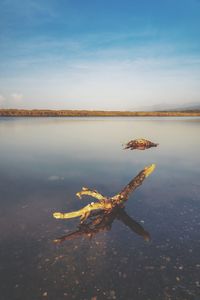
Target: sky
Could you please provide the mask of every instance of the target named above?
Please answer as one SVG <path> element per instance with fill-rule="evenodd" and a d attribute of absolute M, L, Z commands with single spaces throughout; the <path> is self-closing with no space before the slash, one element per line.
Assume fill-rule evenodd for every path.
<path fill-rule="evenodd" d="M 134 110 L 143 108 L 200 104 L 200 0 L 34 0 L 0 0 L 0 108 L 55 109 L 89 109 L 120 110 Z"/>

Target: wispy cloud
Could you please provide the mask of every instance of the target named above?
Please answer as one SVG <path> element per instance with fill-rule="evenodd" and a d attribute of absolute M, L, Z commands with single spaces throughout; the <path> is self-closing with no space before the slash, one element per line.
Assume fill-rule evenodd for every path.
<path fill-rule="evenodd" d="M 180 50 L 181 46 L 178 42 L 176 44 L 168 42 L 154 42 L 147 40 L 143 44 L 130 43 L 130 36 L 140 36 L 152 34 L 143 32 L 135 34 L 131 33 L 119 34 L 113 33 L 113 38 L 122 42 L 119 45 L 107 44 L 107 40 L 112 36 L 111 32 L 101 36 L 93 34 L 87 37 L 83 37 L 79 39 L 66 38 L 62 38 L 58 40 L 49 39 L 42 36 L 34 38 L 27 39 L 23 41 L 16 41 L 14 49 L 8 41 L 3 51 L 4 55 L 4 59 L 0 59 L 1 70 L 3 78 L 8 73 L 10 75 L 16 73 L 20 76 L 23 72 L 29 74 L 46 70 L 50 70 L 60 72 L 63 68 L 68 69 L 75 68 L 86 69 L 91 66 L 108 62 L 108 66 L 112 62 L 117 65 L 131 66 L 135 68 L 138 66 L 147 68 L 154 65 L 154 68 L 161 66 L 167 68 L 171 66 L 183 66 L 191 64 L 199 63 L 200 57 L 197 53 L 191 54 Z M 129 45 L 123 45 L 122 41 L 127 38 L 129 39 Z M 98 40 L 101 40 L 100 46 L 98 46 Z M 95 48 L 93 45 L 95 42 Z"/>
<path fill-rule="evenodd" d="M 53 5 L 53 2 L 49 0 L 48 2 L 35 0 L 19 0 L 21 1 L 15 0 L 3 0 L 1 3 L 1 9 L 4 14 L 8 18 L 10 18 L 14 16 L 15 18 L 20 17 L 18 18 L 24 17 L 22 18 L 28 19 L 35 22 L 39 22 L 41 20 L 38 18 L 40 15 L 51 17 L 55 17 L 56 15 Z"/>
<path fill-rule="evenodd" d="M 5 101 L 5 97 L 4 96 L 0 94 L 0 105 L 3 105 Z"/>
<path fill-rule="evenodd" d="M 0 101 L 3 106 L 63 108 L 130 109 L 148 102 L 155 104 L 163 101 L 167 102 L 198 101 L 200 94 L 199 82 L 200 78 L 200 62 L 198 32 L 198 20 L 197 15 L 186 24 L 188 14 L 198 10 L 195 4 L 190 5 L 184 0 L 185 7 L 183 16 L 175 16 L 171 9 L 172 1 L 165 3 L 166 13 L 155 0 L 150 5 L 147 0 L 145 8 L 138 2 L 127 1 L 128 6 L 125 10 L 121 4 L 115 6 L 116 12 L 110 3 L 107 6 L 109 13 L 106 14 L 102 1 L 93 1 L 91 6 L 86 2 L 80 1 L 77 7 L 73 1 L 67 1 L 63 4 L 54 0 L 45 1 L 33 0 L 3 0 L 1 4 L 0 21 L 3 25 L 3 31 L 0 37 L 1 50 L 0 65 L 0 93 L 4 96 Z M 178 12 L 179 4 L 174 4 Z M 94 12 L 95 16 L 89 21 Z"/>
<path fill-rule="evenodd" d="M 0 105 L 4 108 L 13 108 L 11 107 L 17 108 L 23 106 L 24 102 L 23 104 L 24 97 L 22 93 L 16 92 L 11 93 L 13 94 L 8 94 L 4 96 L 5 95 L 0 95 Z"/>
<path fill-rule="evenodd" d="M 174 65 L 174 59 L 149 59 L 141 58 L 135 60 L 87 61 L 71 62 L 71 66 L 58 69 L 44 69 L 41 74 L 33 75 L 29 78 L 13 79 L 12 84 L 14 88 L 24 91 L 26 95 L 26 103 L 23 99 L 23 106 L 29 108 L 35 107 L 42 108 L 48 107 L 50 108 L 83 109 L 131 109 L 146 105 L 147 103 L 156 104 L 161 102 L 168 103 L 178 103 L 194 101 L 193 102 L 199 101 L 200 89 L 199 85 L 200 73 L 196 63 L 200 61 L 191 58 L 186 62 L 184 58 Z M 35 90 L 37 90 L 37 100 L 35 96 Z"/>
<path fill-rule="evenodd" d="M 18 93 L 14 92 L 16 93 L 12 93 L 10 99 L 11 97 L 11 101 L 16 102 L 16 103 L 21 102 L 23 98 L 23 94 L 22 93 Z"/>

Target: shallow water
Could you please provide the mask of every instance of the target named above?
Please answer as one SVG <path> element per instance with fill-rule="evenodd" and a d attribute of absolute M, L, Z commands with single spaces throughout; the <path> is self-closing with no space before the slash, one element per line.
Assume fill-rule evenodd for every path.
<path fill-rule="evenodd" d="M 80 300 L 123 299 L 127 300 L 166 299 L 200 299 L 200 153 L 200 118 L 0 118 L 0 274 L 1 300 L 75 299 Z M 91 237 L 85 235 L 54 245 L 53 240 L 77 229 L 78 219 L 65 221 L 53 219 L 51 214 L 55 211 L 68 211 L 79 209 L 93 199 L 87 197 L 80 200 L 74 195 L 84 186 L 97 190 L 105 195 L 112 196 L 121 190 L 138 172 L 151 163 L 156 163 L 156 169 L 130 197 L 126 205 L 126 213 L 152 236 L 149 242 L 145 241 L 142 236 L 133 232 L 119 220 L 115 219 L 110 230 L 104 230 Z M 140 151 L 123 150 L 122 144 L 132 139 L 142 137 L 159 143 L 159 147 Z"/>

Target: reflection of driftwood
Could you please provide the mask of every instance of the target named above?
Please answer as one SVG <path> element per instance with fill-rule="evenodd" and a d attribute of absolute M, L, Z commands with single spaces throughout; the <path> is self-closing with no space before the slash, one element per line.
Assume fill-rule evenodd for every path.
<path fill-rule="evenodd" d="M 123 223 L 128 227 L 134 232 L 139 235 L 143 237 L 145 241 L 149 241 L 150 240 L 150 236 L 148 232 L 144 230 L 144 229 L 140 224 L 135 221 L 125 212 L 123 208 L 117 207 L 114 209 L 109 213 L 105 214 L 98 214 L 93 219 L 92 217 L 88 223 L 80 224 L 77 230 L 54 240 L 54 243 L 59 243 L 63 242 L 67 240 L 71 240 L 80 237 L 86 237 L 91 238 L 97 234 L 98 233 L 103 231 L 107 231 L 111 229 L 113 221 L 116 219 L 120 220 Z"/>
<path fill-rule="evenodd" d="M 71 218 L 80 217 L 81 222 L 85 221 L 87 218 L 92 216 L 94 212 L 98 212 L 103 211 L 104 213 L 108 213 L 112 211 L 115 207 L 123 207 L 125 202 L 128 198 L 131 192 L 132 192 L 139 186 L 143 183 L 144 179 L 150 175 L 153 171 L 155 169 L 155 165 L 153 164 L 143 169 L 135 178 L 131 180 L 129 184 L 125 186 L 123 190 L 119 193 L 112 197 L 106 197 L 102 195 L 95 190 L 91 190 L 87 188 L 82 188 L 82 190 L 76 194 L 80 198 L 84 195 L 88 195 L 93 197 L 97 199 L 99 202 L 93 202 L 91 203 L 79 210 L 68 213 L 55 212 L 53 215 L 55 219 L 67 219 Z"/>
<path fill-rule="evenodd" d="M 156 143 L 154 143 L 148 140 L 144 139 L 137 139 L 135 140 L 130 141 L 125 145 L 125 149 L 129 149 L 134 150 L 134 149 L 143 150 L 153 147 L 157 147 L 159 145 Z"/>

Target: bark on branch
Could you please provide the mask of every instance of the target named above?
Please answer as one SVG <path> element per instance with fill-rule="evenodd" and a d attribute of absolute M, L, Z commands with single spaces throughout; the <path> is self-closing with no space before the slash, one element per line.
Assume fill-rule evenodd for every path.
<path fill-rule="evenodd" d="M 89 188 L 83 187 L 82 186 L 82 190 L 80 192 L 76 193 L 76 196 L 80 198 L 81 200 L 82 196 L 83 195 L 87 195 L 93 197 L 97 199 L 101 202 L 106 198 L 101 194 L 95 190 L 90 190 Z"/>
<path fill-rule="evenodd" d="M 130 141 L 126 144 L 124 149 L 128 149 L 135 150 L 135 149 L 142 150 L 148 149 L 152 147 L 157 147 L 158 145 L 158 143 L 155 143 L 145 139 L 135 139 L 137 140 L 132 140 Z"/>
<path fill-rule="evenodd" d="M 112 197 L 105 197 L 99 193 L 95 190 L 91 190 L 87 188 L 82 188 L 82 190 L 76 194 L 80 199 L 82 195 L 86 195 L 91 196 L 99 200 L 100 201 L 95 203 L 93 202 L 91 203 L 79 210 L 67 213 L 55 212 L 53 215 L 54 218 L 59 219 L 67 219 L 79 217 L 82 223 L 84 221 L 94 213 L 92 212 L 99 211 L 104 211 L 104 213 L 108 213 L 112 211 L 116 206 L 123 207 L 124 203 L 132 192 L 143 183 L 144 179 L 148 177 L 154 170 L 155 168 L 155 164 L 153 164 L 143 169 L 135 178 L 130 181 L 128 185 L 127 185 L 117 194 Z"/>

